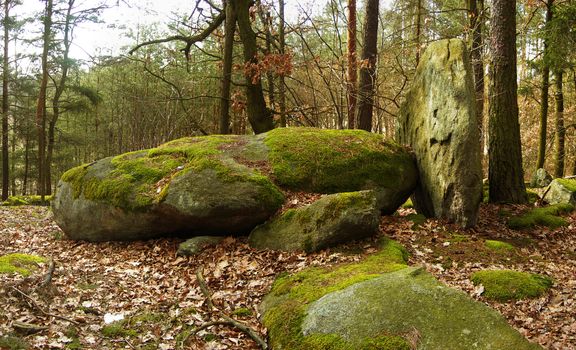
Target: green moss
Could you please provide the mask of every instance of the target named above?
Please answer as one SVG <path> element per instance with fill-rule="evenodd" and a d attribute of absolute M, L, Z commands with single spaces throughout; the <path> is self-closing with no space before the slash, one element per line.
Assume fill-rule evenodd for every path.
<path fill-rule="evenodd" d="M 127 328 L 127 324 L 125 320 L 120 320 L 122 321 L 117 321 L 110 324 L 104 326 L 101 331 L 102 335 L 109 338 L 121 338 L 134 337 L 138 334 L 135 330 Z"/>
<path fill-rule="evenodd" d="M 307 305 L 328 293 L 343 289 L 356 283 L 377 277 L 382 273 L 394 271 L 405 268 L 408 256 L 407 251 L 397 242 L 387 239 L 383 239 L 378 253 L 365 258 L 362 262 L 339 265 L 331 268 L 309 268 L 293 275 L 279 276 L 274 283 L 271 293 L 268 300 L 286 300 L 267 310 L 264 315 L 263 322 L 268 328 L 273 341 L 272 348 L 276 347 L 294 350 L 347 349 L 353 349 L 352 345 L 332 336 L 316 336 L 309 338 L 302 335 L 300 328 L 301 321 L 305 314 Z"/>
<path fill-rule="evenodd" d="M 413 203 L 411 199 L 412 198 L 408 198 L 406 201 L 401 207 L 405 209 L 410 209 L 414 207 Z"/>
<path fill-rule="evenodd" d="M 513 245 L 508 243 L 496 240 L 486 240 L 485 243 L 486 247 L 492 250 L 499 251 L 512 251 L 515 249 Z"/>
<path fill-rule="evenodd" d="M 71 326 L 65 330 L 64 333 L 65 336 L 71 339 L 71 342 L 67 343 L 65 346 L 66 349 L 75 350 L 79 349 L 83 349 L 84 347 L 80 342 L 78 329 L 73 326 Z"/>
<path fill-rule="evenodd" d="M 553 283 L 552 279 L 546 276 L 530 273 L 507 270 L 487 270 L 474 273 L 471 278 L 472 282 L 476 285 L 481 284 L 484 286 L 484 297 L 499 301 L 517 300 L 527 298 L 539 297 L 551 287 Z"/>
<path fill-rule="evenodd" d="M 448 241 L 454 243 L 461 243 L 470 241 L 470 237 L 469 236 L 456 233 L 452 233 L 448 235 L 450 236 L 449 237 Z"/>
<path fill-rule="evenodd" d="M 539 194 L 531 190 L 526 190 L 526 193 L 528 198 L 528 202 L 531 204 L 533 204 L 537 202 L 540 198 Z"/>
<path fill-rule="evenodd" d="M 241 140 L 239 136 L 229 135 L 214 135 L 203 137 L 178 139 L 149 150 L 126 153 L 109 159 L 109 164 L 104 160 L 71 169 L 62 175 L 62 180 L 71 184 L 75 199 L 82 194 L 88 199 L 104 201 L 123 208 L 139 210 L 144 210 L 155 204 L 164 200 L 169 193 L 169 184 L 171 179 L 191 171 L 200 172 L 207 169 L 214 171 L 223 182 L 247 181 L 258 185 L 262 188 L 261 195 L 265 200 L 282 203 L 284 198 L 279 189 L 266 177 L 255 171 L 248 170 L 223 154 L 222 148 L 229 147 Z"/>
<path fill-rule="evenodd" d="M 22 254 L 18 253 L 13 253 L 15 254 L 11 254 L 0 256 L 0 273 L 18 273 L 24 276 L 30 275 L 31 271 L 35 269 L 38 263 L 46 262 L 45 258 L 33 255 Z"/>
<path fill-rule="evenodd" d="M 424 215 L 420 214 L 415 214 L 413 213 L 406 216 L 406 219 L 413 222 L 412 229 L 416 229 L 421 225 L 425 223 L 427 218 Z"/>
<path fill-rule="evenodd" d="M 572 192 L 576 192 L 576 179 L 568 179 L 560 178 L 555 180 L 569 191 Z"/>
<path fill-rule="evenodd" d="M 25 350 L 30 348 L 30 345 L 23 339 L 19 337 L 10 335 L 3 335 L 5 336 L 0 336 L 0 349 L 15 350 Z"/>
<path fill-rule="evenodd" d="M 372 339 L 367 339 L 361 344 L 360 349 L 363 350 L 411 350 L 412 348 L 409 342 L 405 339 L 399 336 L 379 336 Z"/>
<path fill-rule="evenodd" d="M 232 313 L 233 316 L 244 317 L 248 317 L 252 315 L 253 313 L 251 309 L 247 308 L 236 308 Z"/>
<path fill-rule="evenodd" d="M 413 167 L 413 159 L 404 149 L 392 142 L 384 140 L 381 135 L 374 134 L 359 130 L 323 130 L 311 128 L 278 128 L 267 133 L 264 142 L 270 148 L 269 160 L 272 167 L 275 180 L 281 185 L 290 188 L 324 193 L 345 192 L 377 187 L 392 188 L 400 187 Z M 398 168 L 405 168 L 406 171 L 399 171 Z"/>
<path fill-rule="evenodd" d="M 510 218 L 508 221 L 508 226 L 513 229 L 521 229 L 533 227 L 537 225 L 546 226 L 552 228 L 556 228 L 561 226 L 565 226 L 569 223 L 559 215 L 568 213 L 574 210 L 574 206 L 570 204 L 557 204 L 539 208 L 535 208 L 520 216 Z"/>

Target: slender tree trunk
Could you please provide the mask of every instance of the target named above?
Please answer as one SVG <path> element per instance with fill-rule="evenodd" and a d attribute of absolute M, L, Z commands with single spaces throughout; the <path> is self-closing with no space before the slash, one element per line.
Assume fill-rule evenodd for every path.
<path fill-rule="evenodd" d="M 572 170 L 572 175 L 576 175 L 576 156 L 574 156 L 574 160 Z M 574 88 L 576 91 L 576 70 L 572 69 L 573 77 Z M 576 117 L 573 119 L 575 124 L 576 124 Z"/>
<path fill-rule="evenodd" d="M 245 66 L 247 109 L 247 115 L 253 130 L 256 134 L 268 131 L 274 129 L 273 118 L 271 112 L 267 107 L 264 97 L 258 64 L 258 57 L 256 37 L 251 25 L 250 12 L 251 1 L 247 0 L 235 0 L 232 3 L 236 11 L 238 27 L 243 46 Z"/>
<path fill-rule="evenodd" d="M 280 121 L 280 127 L 287 127 L 286 112 L 286 92 L 285 79 L 283 73 L 279 77 L 279 95 Z M 280 52 L 281 55 L 285 55 L 285 7 L 284 0 L 279 0 L 279 27 L 278 29 Z"/>
<path fill-rule="evenodd" d="M 272 21 L 270 13 L 268 10 L 264 10 L 263 6 L 259 5 L 259 11 L 260 17 L 264 27 L 265 39 L 265 50 L 264 55 L 268 56 L 272 54 L 272 33 L 271 31 Z M 268 103 L 271 108 L 274 109 L 275 103 L 275 96 L 274 75 L 272 70 L 268 69 L 266 72 Z"/>
<path fill-rule="evenodd" d="M 27 130 L 25 137 L 24 161 L 24 171 L 23 176 L 22 191 L 22 195 L 26 195 L 27 193 L 28 184 L 29 172 L 29 167 L 30 163 L 29 160 L 30 138 L 30 134 Z"/>
<path fill-rule="evenodd" d="M 229 112 L 230 106 L 230 95 L 231 85 L 234 37 L 236 25 L 236 15 L 233 7 L 230 2 L 234 0 L 227 0 L 225 7 L 226 14 L 225 25 L 224 52 L 223 65 L 223 72 L 221 98 L 221 102 L 219 132 L 222 134 L 230 134 L 230 116 Z"/>
<path fill-rule="evenodd" d="M 556 124 L 556 146 L 555 169 L 554 173 L 556 178 L 560 178 L 564 176 L 565 160 L 565 132 L 566 134 L 564 123 L 564 112 L 563 79 L 563 70 L 558 70 L 555 75 L 556 90 L 555 94 L 556 110 L 555 114 Z"/>
<path fill-rule="evenodd" d="M 348 110 L 348 129 L 355 129 L 356 117 L 355 119 L 357 100 L 357 68 L 358 70 L 357 59 L 356 41 L 357 35 L 357 21 L 356 0 L 348 0 L 348 15 L 347 38 L 347 51 L 348 57 L 347 78 L 348 82 L 347 86 Z"/>
<path fill-rule="evenodd" d="M 368 131 L 372 131 L 372 120 L 375 82 L 376 78 L 377 50 L 378 25 L 379 5 L 379 0 L 367 0 L 366 7 L 366 20 L 364 28 L 364 44 L 360 69 L 359 97 L 360 95 L 358 118 L 359 128 Z"/>
<path fill-rule="evenodd" d="M 470 24 L 472 31 L 472 36 L 471 59 L 474 73 L 475 81 L 476 107 L 478 123 L 480 130 L 482 130 L 483 124 L 484 102 L 484 76 L 483 53 L 482 27 L 483 21 L 482 16 L 483 4 L 483 0 L 469 0 Z M 481 138 L 483 140 L 482 135 Z"/>
<path fill-rule="evenodd" d="M 48 65 L 47 61 L 51 34 L 53 2 L 53 0 L 46 0 L 46 4 L 44 18 L 43 44 L 42 61 L 42 74 L 36 112 L 36 124 L 38 140 L 38 193 L 41 197 L 41 200 L 44 201 L 45 194 L 46 174 L 45 176 L 46 152 L 46 97 L 48 78 Z"/>
<path fill-rule="evenodd" d="M 10 172 L 10 191 L 12 196 L 16 196 L 17 195 L 16 178 L 15 174 L 16 174 L 15 170 L 16 160 L 16 133 L 13 132 L 11 136 L 11 151 Z"/>
<path fill-rule="evenodd" d="M 8 57 L 9 53 L 8 47 L 9 45 L 9 19 L 10 1 L 6 0 L 4 2 L 4 49 L 3 60 L 2 99 L 2 192 L 1 197 L 2 201 L 6 200 L 9 195 L 9 147 L 8 143 L 9 137 L 8 117 L 9 112 L 8 89 L 9 65 Z"/>
<path fill-rule="evenodd" d="M 422 19 L 421 21 L 422 13 L 422 0 L 417 0 L 416 19 L 415 27 L 416 31 L 415 35 L 416 57 L 415 55 L 416 67 L 419 63 L 421 54 L 421 25 Z"/>
<path fill-rule="evenodd" d="M 547 60 L 549 52 L 549 46 L 548 39 L 544 39 L 544 43 L 542 79 L 540 113 L 540 123 L 539 140 L 538 155 L 536 169 L 543 168 L 545 163 L 546 144 L 547 134 L 548 106 L 549 86 L 549 81 L 550 69 Z M 548 25 L 552 19 L 552 12 L 553 0 L 548 0 L 545 7 L 547 8 L 545 25 Z"/>
<path fill-rule="evenodd" d="M 489 194 L 491 202 L 525 203 L 527 199 L 523 175 L 519 120 L 518 118 L 516 56 L 516 2 L 508 0 L 493 0 L 491 20 L 492 27 L 490 45 L 492 52 L 492 61 L 490 85 L 489 124 Z"/>

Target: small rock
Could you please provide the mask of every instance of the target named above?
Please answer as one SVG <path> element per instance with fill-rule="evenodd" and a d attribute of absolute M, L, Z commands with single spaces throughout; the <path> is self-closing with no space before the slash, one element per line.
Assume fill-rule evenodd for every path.
<path fill-rule="evenodd" d="M 187 240 L 179 245 L 177 253 L 178 255 L 187 256 L 191 256 L 196 255 L 208 247 L 215 246 L 224 239 L 224 237 L 212 236 L 198 236 Z"/>

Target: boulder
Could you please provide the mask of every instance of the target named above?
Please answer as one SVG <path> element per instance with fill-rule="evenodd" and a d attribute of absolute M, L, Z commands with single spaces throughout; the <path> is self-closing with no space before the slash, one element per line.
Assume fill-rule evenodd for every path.
<path fill-rule="evenodd" d="M 225 238 L 220 236 L 197 236 L 192 238 L 188 239 L 180 244 L 177 251 L 177 255 L 188 256 L 192 256 L 196 255 L 200 253 L 205 249 L 209 247 L 214 246 L 221 242 Z"/>
<path fill-rule="evenodd" d="M 133 152 L 107 158 L 71 169 L 62 176 L 52 203 L 55 220 L 69 238 L 92 241 L 145 239 L 173 234 L 195 235 L 200 234 L 221 235 L 249 233 L 253 228 L 269 219 L 281 206 L 284 200 L 281 189 L 310 191 L 320 193 L 332 193 L 373 189 L 376 196 L 379 210 L 384 213 L 392 213 L 405 201 L 415 187 L 418 177 L 413 156 L 407 149 L 374 134 L 356 130 L 337 131 L 308 128 L 280 128 L 258 136 L 218 135 L 185 138 L 169 142 L 153 149 Z"/>
<path fill-rule="evenodd" d="M 545 193 L 543 200 L 550 204 L 571 204 L 576 206 L 576 179 L 555 179 L 550 183 L 549 187 Z"/>
<path fill-rule="evenodd" d="M 538 345 L 528 342 L 519 332 L 512 328 L 500 314 L 462 292 L 443 285 L 421 267 L 406 267 L 407 256 L 404 249 L 396 242 L 384 238 L 380 251 L 359 262 L 339 265 L 331 268 L 309 268 L 292 275 L 281 276 L 274 283 L 271 291 L 264 299 L 260 308 L 263 322 L 269 331 L 269 343 L 273 349 L 308 350 L 330 349 L 335 350 L 364 349 L 497 349 L 541 349 Z"/>
<path fill-rule="evenodd" d="M 534 188 L 540 188 L 548 186 L 552 182 L 553 178 L 552 177 L 545 169 L 541 168 L 539 168 L 534 174 L 530 183 L 530 186 Z"/>
<path fill-rule="evenodd" d="M 259 249 L 270 249 L 291 251 L 296 250 L 303 250 L 307 252 L 315 251 L 341 243 L 371 236 L 378 232 L 380 213 L 377 206 L 376 196 L 373 191 L 361 191 L 327 195 L 305 207 L 296 209 L 290 209 L 281 215 L 254 229 L 249 236 L 249 245 Z"/>
<path fill-rule="evenodd" d="M 414 80 L 401 109 L 397 137 L 400 143 L 410 146 L 415 152 L 420 180 L 412 199 L 415 209 L 428 217 L 445 218 L 467 227 L 475 225 L 482 196 L 482 176 L 479 129 L 476 115 L 474 87 L 468 52 L 464 42 L 458 39 L 439 40 L 429 45 L 418 66 Z"/>

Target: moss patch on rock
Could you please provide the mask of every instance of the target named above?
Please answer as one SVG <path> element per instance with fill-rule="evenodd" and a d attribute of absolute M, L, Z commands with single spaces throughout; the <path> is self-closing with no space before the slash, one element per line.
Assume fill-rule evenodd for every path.
<path fill-rule="evenodd" d="M 474 273 L 471 278 L 472 282 L 476 285 L 482 284 L 484 287 L 484 291 L 483 295 L 487 298 L 503 302 L 510 300 L 515 300 L 538 297 L 547 291 L 553 284 L 552 279 L 546 276 L 531 273 L 521 272 L 510 270 L 485 270 Z"/>
<path fill-rule="evenodd" d="M 417 182 L 417 173 L 413 158 L 405 149 L 393 142 L 384 140 L 382 136 L 360 130 L 323 130 L 312 128 L 278 128 L 267 133 L 264 140 L 270 151 L 269 158 L 275 181 L 280 185 L 292 189 L 307 190 L 313 192 L 326 193 L 347 192 L 378 187 L 389 188 L 396 188 L 407 182 Z"/>
<path fill-rule="evenodd" d="M 560 178 L 555 180 L 568 190 L 572 192 L 576 192 L 576 179 L 568 179 Z"/>
<path fill-rule="evenodd" d="M 0 256 L 0 273 L 17 273 L 26 276 L 30 275 L 33 270 L 37 268 L 37 264 L 47 261 L 45 258 L 38 256 L 18 253 L 9 254 Z"/>
<path fill-rule="evenodd" d="M 271 292 L 265 299 L 262 306 L 263 312 L 263 323 L 269 330 L 272 348 L 298 350 L 312 350 L 329 349 L 338 350 L 353 349 L 352 344 L 332 336 L 304 336 L 301 331 L 301 322 L 310 303 L 331 292 L 343 289 L 355 283 L 377 277 L 382 273 L 394 271 L 405 268 L 408 256 L 407 251 L 397 242 L 384 238 L 381 243 L 379 252 L 366 258 L 360 263 L 338 265 L 330 268 L 310 268 L 293 275 L 281 276 L 275 281 Z"/>
<path fill-rule="evenodd" d="M 574 210 L 574 206 L 570 204 L 557 204 L 539 208 L 535 208 L 520 216 L 510 218 L 508 221 L 508 226 L 513 229 L 523 229 L 533 227 L 539 225 L 551 228 L 556 228 L 567 225 L 568 223 L 565 219 L 559 216 L 560 215 L 568 213 Z"/>

